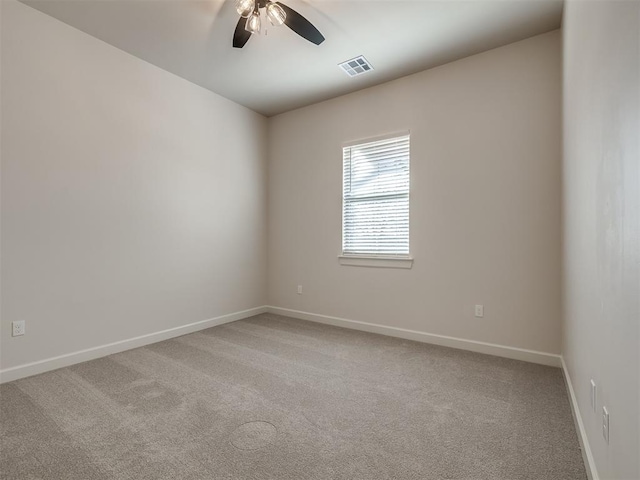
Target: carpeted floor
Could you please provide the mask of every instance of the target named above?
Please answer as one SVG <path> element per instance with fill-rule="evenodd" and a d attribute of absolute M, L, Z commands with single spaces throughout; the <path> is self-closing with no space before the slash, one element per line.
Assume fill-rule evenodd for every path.
<path fill-rule="evenodd" d="M 296 479 L 548 479 L 559 480 L 586 479 L 563 379 L 559 369 L 439 347 L 266 314 L 0 386 L 1 416 L 1 479 Z"/>

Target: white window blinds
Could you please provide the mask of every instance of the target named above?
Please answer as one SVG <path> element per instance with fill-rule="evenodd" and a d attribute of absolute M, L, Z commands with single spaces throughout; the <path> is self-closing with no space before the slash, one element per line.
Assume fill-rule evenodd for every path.
<path fill-rule="evenodd" d="M 410 180 L 410 135 L 397 137 L 350 146 L 343 148 L 343 255 L 371 255 L 388 256 L 409 254 L 409 202 Z"/>

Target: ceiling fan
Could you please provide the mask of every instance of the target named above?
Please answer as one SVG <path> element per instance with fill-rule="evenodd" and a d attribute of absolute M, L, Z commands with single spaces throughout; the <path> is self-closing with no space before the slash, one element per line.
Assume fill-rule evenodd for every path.
<path fill-rule="evenodd" d="M 299 13 L 280 2 L 271 0 L 236 0 L 236 9 L 241 17 L 234 32 L 233 39 L 233 47 L 238 48 L 243 48 L 252 34 L 260 33 L 261 27 L 261 9 L 264 9 L 267 17 L 273 26 L 278 26 L 284 24 L 296 33 L 307 40 L 319 46 L 325 39 L 315 26 Z"/>

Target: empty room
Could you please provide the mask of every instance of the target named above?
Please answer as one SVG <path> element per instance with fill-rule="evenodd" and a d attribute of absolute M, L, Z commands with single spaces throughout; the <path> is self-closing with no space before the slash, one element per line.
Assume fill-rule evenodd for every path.
<path fill-rule="evenodd" d="M 206 479 L 275 480 L 640 480 L 640 0 L 0 0 L 0 480 Z"/>

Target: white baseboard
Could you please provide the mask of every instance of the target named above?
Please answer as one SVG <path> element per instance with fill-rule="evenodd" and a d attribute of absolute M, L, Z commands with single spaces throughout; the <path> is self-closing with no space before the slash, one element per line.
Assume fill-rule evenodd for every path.
<path fill-rule="evenodd" d="M 220 316 L 213 318 L 120 341 L 58 356 L 34 362 L 0 370 L 0 383 L 3 383 L 83 362 L 169 339 L 256 315 L 267 312 L 267 307 L 263 306 Z"/>
<path fill-rule="evenodd" d="M 390 336 L 426 343 L 444 346 L 497 356 L 556 367 L 561 367 L 561 359 L 560 355 L 489 343 L 446 336 L 359 321 L 317 314 L 272 306 L 268 306 L 266 310 L 270 313 L 326 324 Z"/>
<path fill-rule="evenodd" d="M 561 355 L 561 365 L 564 377 L 576 429 L 587 474 L 589 480 L 599 480 L 594 458 L 593 457 L 584 425 L 570 377 L 564 358 Z"/>

